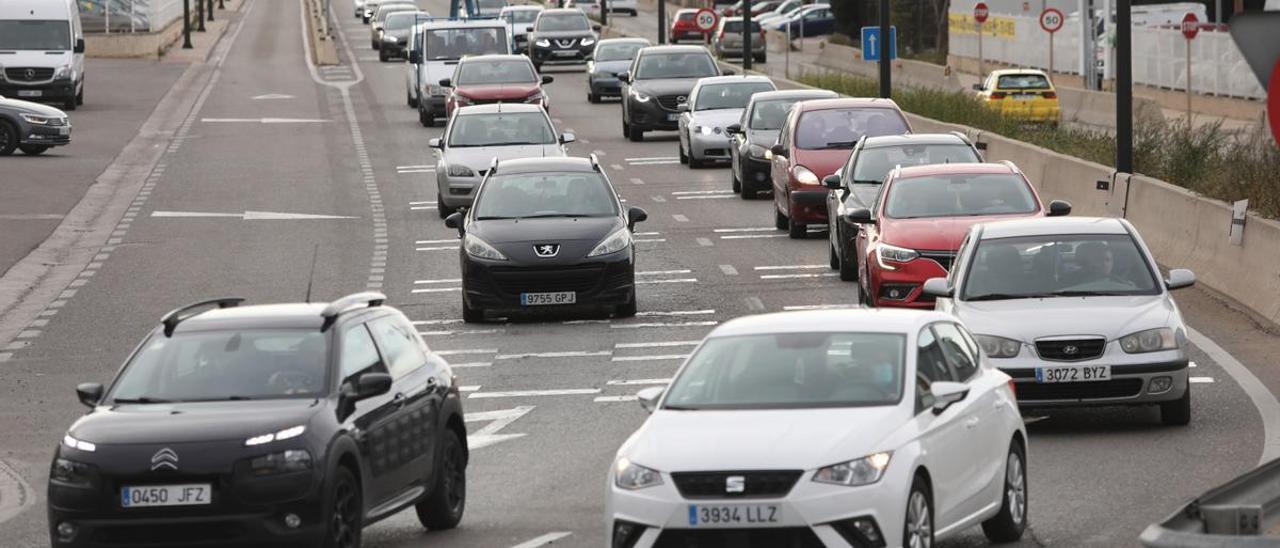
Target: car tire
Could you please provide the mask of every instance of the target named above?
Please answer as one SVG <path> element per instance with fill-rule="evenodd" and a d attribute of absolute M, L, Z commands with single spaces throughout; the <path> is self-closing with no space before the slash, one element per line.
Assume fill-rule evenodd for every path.
<path fill-rule="evenodd" d="M 536 72 L 540 74 L 542 71 L 542 64 L 540 63 L 535 63 L 537 62 L 534 63 L 535 71 Z"/>
<path fill-rule="evenodd" d="M 63 111 L 73 111 L 77 109 L 78 104 L 74 96 L 65 101 L 63 104 Z"/>
<path fill-rule="evenodd" d="M 406 103 L 408 107 L 416 109 L 418 105 L 418 101 L 415 95 L 407 91 L 406 92 Z"/>
<path fill-rule="evenodd" d="M 849 259 L 849 253 L 845 253 L 839 257 L 838 264 L 839 276 L 842 281 L 856 282 L 858 279 L 858 271 L 856 263 Z"/>
<path fill-rule="evenodd" d="M 420 105 L 418 112 L 419 112 L 419 121 L 422 126 L 430 128 L 434 126 L 434 115 L 428 111 L 423 110 Z"/>
<path fill-rule="evenodd" d="M 1160 406 L 1161 422 L 1167 426 L 1185 426 L 1189 424 L 1191 420 L 1191 386 L 1188 382 L 1187 388 L 1182 397 L 1177 400 L 1161 403 Z"/>
<path fill-rule="evenodd" d="M 678 150 L 680 163 L 683 165 L 690 165 L 690 157 L 686 153 L 684 147 L 682 143 L 678 141 Z"/>
<path fill-rule="evenodd" d="M 838 255 L 834 246 L 829 241 L 829 268 L 833 270 L 838 270 L 840 262 Z"/>
<path fill-rule="evenodd" d="M 76 103 L 79 107 L 84 104 L 84 88 L 82 83 L 81 87 L 76 96 Z"/>
<path fill-rule="evenodd" d="M 34 156 L 42 154 L 50 148 L 50 146 L 44 145 L 19 145 L 19 149 L 25 154 L 29 156 Z"/>
<path fill-rule="evenodd" d="M 597 104 L 601 102 L 599 96 L 592 92 L 588 92 L 587 96 L 588 102 L 592 104 Z"/>
<path fill-rule="evenodd" d="M 644 137 L 644 131 L 634 127 L 630 127 L 628 133 L 628 137 L 631 142 L 642 142 Z"/>
<path fill-rule="evenodd" d="M 622 124 L 622 134 L 624 138 L 629 138 L 630 134 L 630 126 L 624 118 Z"/>
<path fill-rule="evenodd" d="M 344 466 L 339 466 L 334 473 L 334 478 L 325 497 L 324 516 L 325 530 L 322 547 L 327 548 L 358 548 L 361 544 L 363 517 L 363 509 L 361 488 L 351 470 Z"/>
<path fill-rule="evenodd" d="M 384 63 L 389 61 L 389 58 L 385 50 L 379 50 L 379 61 Z"/>
<path fill-rule="evenodd" d="M 742 192 L 742 184 L 731 164 L 730 168 L 731 180 L 731 185 L 733 193 L 740 193 L 744 196 L 747 194 Z"/>
<path fill-rule="evenodd" d="M 787 216 L 780 211 L 775 204 L 774 206 L 775 212 L 775 229 L 782 230 L 786 230 L 789 224 L 789 220 Z"/>
<path fill-rule="evenodd" d="M 902 544 L 905 548 L 932 548 L 934 539 L 931 492 L 922 476 L 917 475 L 913 481 L 907 500 L 903 529 Z"/>
<path fill-rule="evenodd" d="M 426 528 L 433 531 L 453 529 L 459 524 L 464 514 L 466 503 L 466 477 L 465 472 L 467 457 L 457 433 L 452 428 L 446 428 L 442 437 L 441 460 L 434 488 L 425 498 L 418 502 L 415 508 L 420 523 Z"/>
<path fill-rule="evenodd" d="M 0 119 L 0 156 L 6 156 L 11 155 L 18 145 L 19 133 L 18 129 L 10 123 Z"/>
<path fill-rule="evenodd" d="M 992 543 L 1010 543 L 1021 539 L 1026 528 L 1028 492 L 1027 477 L 1025 463 L 1025 452 L 1020 441 L 1015 439 L 1010 446 L 1006 461 L 1004 485 L 1001 492 L 1003 501 L 999 513 L 981 524 L 984 534 Z"/>
<path fill-rule="evenodd" d="M 795 222 L 793 218 L 788 218 L 788 226 L 787 224 L 788 235 L 790 239 L 805 239 L 807 236 L 808 228 L 806 224 Z"/>
<path fill-rule="evenodd" d="M 446 218 L 456 210 L 455 208 L 452 208 L 446 205 L 442 198 L 442 196 L 438 191 L 437 196 L 437 209 L 439 217 L 442 219 Z"/>

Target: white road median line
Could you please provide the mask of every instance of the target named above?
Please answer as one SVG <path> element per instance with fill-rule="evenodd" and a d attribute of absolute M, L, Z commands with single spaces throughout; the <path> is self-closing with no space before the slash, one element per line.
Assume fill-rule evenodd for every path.
<path fill-rule="evenodd" d="M 1215 382 L 1215 379 L 1211 377 L 1189 377 L 1189 382 L 1196 384 L 1211 384 Z"/>
<path fill-rule="evenodd" d="M 681 269 L 677 270 L 649 271 L 643 271 L 635 272 L 635 275 L 640 276 L 655 276 L 660 275 L 683 274 L 691 273 L 691 270 L 687 269 Z"/>
<path fill-rule="evenodd" d="M 437 244 L 454 243 L 458 243 L 458 238 L 453 238 L 451 239 L 423 240 L 419 240 L 415 241 L 415 245 L 430 245 Z"/>
<path fill-rule="evenodd" d="M 697 346 L 702 341 L 660 341 L 658 342 L 626 343 L 618 343 L 614 345 L 614 349 L 633 348 L 650 348 L 667 347 L 690 346 Z"/>
<path fill-rule="evenodd" d="M 717 325 L 719 321 L 699 321 L 695 322 L 654 322 L 626 324 L 610 324 L 611 329 L 628 329 L 651 328 L 668 328 L 689 327 L 712 326 Z"/>
<path fill-rule="evenodd" d="M 631 356 L 616 356 L 610 359 L 611 362 L 625 362 L 648 361 L 658 361 L 681 360 L 687 358 L 690 354 L 672 354 L 668 355 L 653 355 Z"/>
<path fill-rule="evenodd" d="M 738 275 L 739 273 L 735 267 L 731 265 L 725 264 L 720 264 L 719 267 L 723 274 L 732 276 L 733 275 Z"/>
<path fill-rule="evenodd" d="M 834 277 L 840 274 L 833 272 L 826 272 L 823 273 L 784 274 L 762 275 L 758 278 L 762 280 L 785 279 L 816 278 Z"/>
<path fill-rule="evenodd" d="M 411 323 L 416 326 L 429 325 L 436 325 L 455 324 L 464 323 L 464 320 L 460 319 L 442 319 L 440 320 L 432 320 L 412 321 Z"/>
<path fill-rule="evenodd" d="M 1203 351 L 1226 371 L 1249 397 L 1260 414 L 1264 431 L 1264 444 L 1260 464 L 1268 462 L 1280 456 L 1280 402 L 1272 392 L 1245 366 L 1224 349 L 1210 339 L 1194 329 L 1188 328 L 1187 333 L 1189 340 Z"/>
<path fill-rule="evenodd" d="M 698 278 L 682 278 L 680 279 L 665 279 L 643 280 L 638 280 L 634 283 L 638 285 L 645 284 L 658 284 L 681 283 L 698 283 Z"/>
<path fill-rule="evenodd" d="M 438 201 L 412 201 L 408 203 L 411 205 L 436 205 Z"/>
<path fill-rule="evenodd" d="M 780 265 L 778 266 L 757 266 L 752 269 L 759 271 L 766 270 L 805 270 L 826 269 L 830 267 L 827 265 Z"/>
<path fill-rule="evenodd" d="M 550 390 L 529 390 L 497 392 L 478 392 L 469 394 L 467 399 L 486 399 L 499 398 L 561 396 L 566 395 L 583 395 L 596 394 L 600 393 L 601 389 L 554 389 Z"/>
<path fill-rule="evenodd" d="M 637 243 L 663 243 L 667 241 L 665 238 L 655 238 L 653 239 L 635 239 L 634 242 Z"/>
<path fill-rule="evenodd" d="M 621 380 L 613 380 L 607 381 L 606 385 L 613 386 L 651 385 L 662 385 L 669 384 L 672 379 L 670 378 L 659 378 L 655 379 L 643 379 Z"/>
<path fill-rule="evenodd" d="M 415 248 L 415 251 L 442 251 L 457 250 L 459 246 L 455 246 L 433 247 L 427 247 Z"/>
<path fill-rule="evenodd" d="M 492 362 L 466 362 L 462 363 L 451 363 L 450 366 L 452 368 L 466 368 L 489 367 L 492 365 Z"/>
<path fill-rule="evenodd" d="M 498 432 L 534 409 L 534 406 L 522 406 L 512 409 L 493 412 L 466 414 L 466 422 L 474 422 L 478 420 L 492 420 L 492 422 L 467 436 L 469 449 L 473 450 L 524 436 L 526 434 L 499 434 Z M 471 395 L 478 393 L 474 391 Z"/>
<path fill-rule="evenodd" d="M 608 356 L 613 353 L 610 351 L 562 351 L 558 352 L 525 353 L 515 354 L 501 354 L 494 357 L 494 360 L 509 360 L 533 358 L 556 358 L 579 357 L 587 357 Z"/>
<path fill-rule="evenodd" d="M 538 537 L 512 547 L 513 548 L 538 548 L 569 536 L 573 533 L 569 532 L 553 532 Z"/>
<path fill-rule="evenodd" d="M 487 330 L 462 330 L 454 331 L 450 330 L 432 331 L 424 331 L 418 332 L 422 336 L 444 336 L 467 335 L 474 335 L 497 334 L 503 333 L 506 330 L 500 329 L 489 329 Z"/>

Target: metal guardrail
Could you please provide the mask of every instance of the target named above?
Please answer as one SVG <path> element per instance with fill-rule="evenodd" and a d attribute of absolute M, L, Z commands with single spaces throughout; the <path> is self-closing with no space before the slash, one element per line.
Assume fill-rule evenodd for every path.
<path fill-rule="evenodd" d="M 1149 526 L 1140 536 L 1141 543 L 1148 548 L 1280 548 L 1280 459 L 1276 459 L 1203 494 L 1187 504 L 1162 522 Z"/>

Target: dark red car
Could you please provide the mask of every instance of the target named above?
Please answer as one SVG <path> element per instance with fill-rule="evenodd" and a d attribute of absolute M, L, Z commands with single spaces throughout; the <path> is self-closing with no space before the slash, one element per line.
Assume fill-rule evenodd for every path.
<path fill-rule="evenodd" d="M 714 29 L 703 31 L 697 25 L 695 19 L 698 9 L 682 9 L 677 11 L 672 21 L 669 36 L 670 43 L 675 44 L 679 43 L 683 40 L 697 40 L 705 43 L 709 41 L 709 36 Z"/>
<path fill-rule="evenodd" d="M 779 133 L 778 142 L 770 151 L 776 228 L 788 231 L 791 238 L 806 238 L 808 225 L 824 225 L 828 223 L 826 204 L 827 191 L 821 180 L 843 167 L 856 143 L 864 136 L 902 135 L 911 132 L 911 127 L 894 101 L 889 99 L 838 98 L 797 102 L 791 109 Z"/>
<path fill-rule="evenodd" d="M 446 99 L 446 117 L 451 116 L 453 111 L 458 107 L 490 103 L 521 103 L 538 104 L 549 110 L 549 101 L 541 86 L 553 82 L 552 76 L 539 76 L 528 57 L 521 55 L 482 55 L 473 57 L 464 57 L 458 64 L 452 78 L 439 81 L 440 86 L 453 88 Z"/>
<path fill-rule="evenodd" d="M 947 276 L 957 251 L 971 226 L 979 223 L 1019 218 L 1068 215 L 1072 209 L 1070 203 L 1055 200 L 1045 209 L 1032 185 L 1014 164 L 1008 161 L 997 163 L 972 163 L 938 164 L 894 169 L 887 176 L 873 209 L 855 209 L 847 213 L 848 220 L 862 226 L 855 238 L 856 257 L 858 261 L 860 292 L 867 306 L 891 306 L 934 309 L 933 299 L 921 296 L 921 286 L 927 279 Z"/>

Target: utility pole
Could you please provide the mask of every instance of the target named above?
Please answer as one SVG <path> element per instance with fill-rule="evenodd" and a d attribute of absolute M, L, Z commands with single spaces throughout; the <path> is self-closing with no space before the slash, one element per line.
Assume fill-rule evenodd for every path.
<path fill-rule="evenodd" d="M 184 42 L 182 48 L 185 49 L 192 49 L 193 47 L 190 36 L 191 29 L 190 24 L 190 0 L 183 0 L 183 28 Z"/>
<path fill-rule="evenodd" d="M 197 3 L 197 8 L 198 16 L 197 14 L 198 24 L 197 31 L 202 32 L 206 31 L 205 23 L 204 4 L 204 0 L 195 0 Z"/>
<path fill-rule="evenodd" d="M 1116 58 L 1115 85 L 1116 107 L 1116 170 L 1123 173 L 1133 173 L 1133 162 L 1132 63 L 1131 25 L 1131 0 L 1116 0 Z"/>
<path fill-rule="evenodd" d="M 207 15 L 208 21 L 212 22 L 215 20 L 214 15 L 214 0 L 208 0 Z"/>
<path fill-rule="evenodd" d="M 666 15 L 666 11 L 665 0 L 657 0 L 658 36 L 658 44 L 660 45 L 665 44 L 667 40 Z"/>
<path fill-rule="evenodd" d="M 601 23 L 602 27 L 607 26 L 608 22 L 608 0 L 600 0 L 601 12 Z"/>
<path fill-rule="evenodd" d="M 742 60 L 744 72 L 752 69 L 753 63 L 753 53 L 752 40 L 753 36 L 752 25 L 753 18 L 752 11 L 752 0 L 742 0 L 743 36 L 743 55 Z"/>
<path fill-rule="evenodd" d="M 890 62 L 891 48 L 894 44 L 890 32 L 890 0 L 880 0 L 879 27 L 880 48 L 879 55 L 880 98 L 891 98 L 891 77 Z"/>

